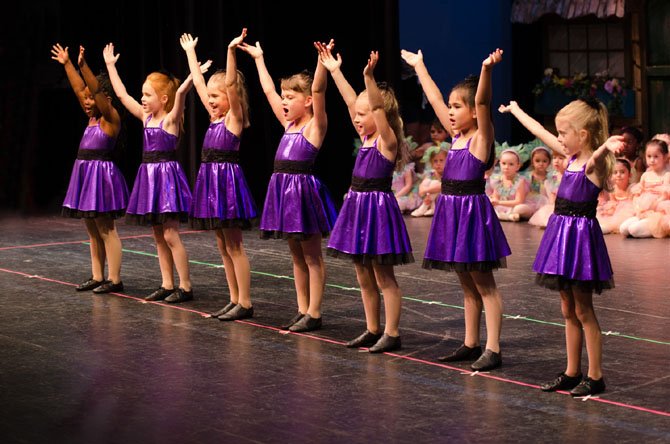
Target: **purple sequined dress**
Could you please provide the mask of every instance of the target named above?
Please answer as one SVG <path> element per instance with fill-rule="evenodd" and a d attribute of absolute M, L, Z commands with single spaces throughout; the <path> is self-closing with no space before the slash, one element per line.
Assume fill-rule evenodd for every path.
<path fill-rule="evenodd" d="M 197 229 L 214 229 L 235 227 L 245 229 L 251 228 L 252 222 L 258 215 L 257 209 L 239 162 L 239 153 L 240 139 L 226 128 L 225 123 L 223 121 L 216 123 L 210 123 L 204 139 L 200 167 L 196 181 L 189 221 L 190 226 Z"/>
<path fill-rule="evenodd" d="M 364 264 L 375 263 L 386 265 L 396 265 L 414 262 L 410 241 L 403 218 L 396 199 L 391 189 L 392 176 L 395 165 L 380 153 L 376 139 L 374 145 L 369 147 L 360 147 L 354 167 L 351 187 L 345 199 L 328 243 L 328 254 L 335 257 L 342 256 L 351 257 L 355 262 Z"/>
<path fill-rule="evenodd" d="M 67 217 L 81 218 L 110 217 L 115 219 L 124 215 L 127 204 L 128 192 L 124 177 L 116 165 L 112 162 L 111 158 L 116 139 L 103 132 L 98 121 L 98 124 L 86 128 L 80 143 L 77 159 L 74 164 L 66 196 L 63 203 L 62 214 Z"/>
<path fill-rule="evenodd" d="M 485 193 L 484 173 L 487 168 L 486 164 L 475 157 L 469 150 L 470 139 L 463 149 L 451 149 L 447 155 L 446 166 L 442 181 L 442 193 L 436 198 L 436 206 L 424 256 L 423 267 L 429 269 L 434 268 L 458 271 L 487 271 L 506 266 L 506 258 L 511 252 L 498 218 L 489 199 Z"/>
<path fill-rule="evenodd" d="M 319 151 L 303 136 L 301 132 L 285 132 L 280 142 L 275 156 L 274 171 L 269 182 L 260 224 L 261 238 L 284 238 L 305 239 L 312 235 L 319 233 L 323 236 L 327 236 L 335 222 L 337 214 L 334 204 L 326 187 L 312 173 L 313 163 Z"/>
<path fill-rule="evenodd" d="M 578 171 L 571 171 L 567 169 L 564 173 L 558 190 L 554 212 L 550 217 L 533 265 L 533 270 L 538 274 L 536 280 L 538 284 L 556 290 L 563 290 L 575 286 L 587 291 L 595 291 L 600 294 L 603 289 L 614 288 L 613 273 L 602 231 L 596 217 L 597 198 L 601 190 L 586 177 L 584 167 Z M 575 160 L 573 156 L 568 166 Z"/>
<path fill-rule="evenodd" d="M 176 160 L 176 154 L 177 136 L 170 134 L 163 129 L 163 121 L 156 127 L 147 127 L 150 117 L 145 122 L 143 146 L 143 158 L 135 179 L 126 214 L 126 222 L 135 225 L 154 225 L 161 224 L 169 220 L 187 221 L 191 203 L 191 193 L 184 173 L 180 165 Z"/>

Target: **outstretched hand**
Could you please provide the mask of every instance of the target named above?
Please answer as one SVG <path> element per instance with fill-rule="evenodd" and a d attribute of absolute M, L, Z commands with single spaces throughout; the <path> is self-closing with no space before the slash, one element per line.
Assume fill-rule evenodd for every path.
<path fill-rule="evenodd" d="M 250 45 L 245 42 L 242 42 L 242 43 L 238 45 L 238 48 L 247 53 L 254 59 L 256 59 L 263 56 L 263 51 L 261 47 L 259 42 L 256 42 L 255 46 Z"/>
<path fill-rule="evenodd" d="M 247 28 L 243 28 L 241 34 L 233 39 L 230 43 L 229 42 L 228 48 L 237 48 L 241 43 L 242 45 L 243 41 L 247 34 Z"/>
<path fill-rule="evenodd" d="M 212 60 L 207 60 L 206 62 L 202 63 L 198 62 L 200 69 L 201 73 L 204 74 L 208 71 L 212 64 Z"/>
<path fill-rule="evenodd" d="M 503 50 L 497 48 L 494 52 L 490 53 L 488 57 L 481 64 L 485 67 L 491 67 L 496 64 L 502 61 Z"/>
<path fill-rule="evenodd" d="M 78 65 L 79 67 L 83 67 L 86 64 L 84 55 L 85 53 L 85 49 L 84 47 L 80 45 L 79 50 L 78 61 Z"/>
<path fill-rule="evenodd" d="M 413 67 L 414 67 L 423 60 L 423 55 L 421 50 L 419 49 L 416 54 L 406 50 L 401 50 L 401 56 L 404 61 L 408 64 Z"/>
<path fill-rule="evenodd" d="M 616 135 L 608 138 L 603 145 L 605 146 L 607 150 L 615 154 L 619 154 L 625 147 L 625 143 L 623 135 Z"/>
<path fill-rule="evenodd" d="M 314 42 L 314 47 L 316 48 L 319 55 L 319 61 L 328 71 L 333 72 L 341 67 L 342 61 L 341 57 L 339 53 L 335 57 L 332 53 L 335 43 L 332 38 L 329 43 L 325 44 L 321 42 Z"/>
<path fill-rule="evenodd" d="M 501 104 L 498 109 L 499 112 L 502 113 L 512 112 L 516 110 L 520 109 L 516 101 L 510 101 L 509 105 L 503 105 Z"/>
<path fill-rule="evenodd" d="M 191 34 L 185 33 L 180 37 L 180 43 L 185 52 L 191 49 L 195 49 L 196 46 L 198 41 L 198 38 L 193 38 Z"/>
<path fill-rule="evenodd" d="M 64 65 L 69 61 L 68 47 L 63 48 L 58 42 L 52 46 L 51 53 L 52 55 L 51 59 L 55 60 Z"/>
<path fill-rule="evenodd" d="M 378 55 L 378 51 L 370 51 L 370 56 L 366 65 L 363 72 L 364 75 L 373 75 L 374 69 L 376 67 L 378 60 L 379 56 Z"/>
<path fill-rule="evenodd" d="M 103 56 L 104 60 L 107 65 L 111 64 L 115 64 L 118 61 L 120 54 L 114 54 L 114 47 L 113 43 L 108 43 L 103 50 Z"/>

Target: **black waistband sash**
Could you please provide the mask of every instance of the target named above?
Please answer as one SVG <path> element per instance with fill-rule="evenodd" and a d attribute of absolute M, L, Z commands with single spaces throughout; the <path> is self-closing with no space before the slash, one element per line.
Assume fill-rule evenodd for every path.
<path fill-rule="evenodd" d="M 211 149 L 203 148 L 201 155 L 201 161 L 204 163 L 220 163 L 225 162 L 239 164 L 239 152 L 237 151 L 223 150 Z"/>
<path fill-rule="evenodd" d="M 443 179 L 442 182 L 441 193 L 447 195 L 457 195 L 461 196 L 466 195 L 477 195 L 485 193 L 485 187 L 486 183 L 484 179 L 464 180 L 457 180 Z"/>
<path fill-rule="evenodd" d="M 310 161 L 301 161 L 279 160 L 274 160 L 274 173 L 301 174 L 313 174 L 313 163 Z"/>
<path fill-rule="evenodd" d="M 391 192 L 392 190 L 391 186 L 392 184 L 392 177 L 376 178 L 365 178 L 354 176 L 352 176 L 351 187 L 351 191 L 364 192 L 374 191 Z"/>
<path fill-rule="evenodd" d="M 592 219 L 596 217 L 597 201 L 577 202 L 557 197 L 555 203 L 554 215 L 560 215 L 591 218 Z"/>
<path fill-rule="evenodd" d="M 89 160 L 112 161 L 112 150 L 101 150 L 83 149 L 79 149 L 77 153 L 77 160 Z"/>
<path fill-rule="evenodd" d="M 154 151 L 150 152 L 143 152 L 142 159 L 142 163 L 153 163 L 173 161 L 177 160 L 176 151 Z"/>

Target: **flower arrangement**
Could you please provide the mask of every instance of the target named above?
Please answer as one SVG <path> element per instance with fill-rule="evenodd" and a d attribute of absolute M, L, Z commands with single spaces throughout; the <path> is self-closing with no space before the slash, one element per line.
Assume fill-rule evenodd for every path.
<path fill-rule="evenodd" d="M 555 69 L 551 68 L 546 68 L 542 80 L 533 89 L 534 95 L 538 96 L 542 95 L 545 91 L 552 90 L 561 91 L 566 95 L 575 99 L 582 97 L 595 97 L 605 101 L 610 114 L 619 115 L 623 115 L 623 98 L 626 94 L 624 79 L 617 78 L 609 75 L 608 71 L 602 71 L 597 73 L 592 76 L 588 76 L 584 73 L 578 73 L 571 77 L 561 77 Z"/>

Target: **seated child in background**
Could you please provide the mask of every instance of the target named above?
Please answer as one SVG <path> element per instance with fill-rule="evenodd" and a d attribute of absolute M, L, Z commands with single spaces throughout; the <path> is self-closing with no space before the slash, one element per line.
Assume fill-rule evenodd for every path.
<path fill-rule="evenodd" d="M 501 152 L 500 159 L 500 168 L 501 174 L 498 181 L 494 182 L 493 193 L 490 198 L 498 217 L 501 221 L 518 221 L 523 218 L 528 220 L 533 212 L 531 206 L 526 203 L 526 199 L 529 189 L 529 185 L 526 179 L 518 173 L 521 163 L 521 159 L 518 153 L 511 149 L 506 149 Z"/>
<path fill-rule="evenodd" d="M 621 154 L 631 163 L 631 183 L 635 183 L 639 182 L 641 176 L 645 169 L 645 165 L 643 161 L 644 153 L 640 152 L 642 147 L 643 135 L 639 129 L 635 127 L 625 127 L 620 130 L 620 134 L 624 137 L 624 148 Z"/>
<path fill-rule="evenodd" d="M 443 146 L 433 146 L 428 148 L 424 156 L 425 163 L 431 165 L 431 175 L 425 177 L 419 186 L 418 194 L 423 200 L 422 204 L 410 214 L 415 217 L 430 216 L 434 215 L 436 197 L 441 193 L 441 180 L 445 165 L 448 150 Z"/>
<path fill-rule="evenodd" d="M 392 189 L 398 203 L 399 207 L 402 212 L 411 211 L 419 207 L 422 201 L 418 194 L 418 188 L 414 168 L 415 164 L 412 162 L 405 165 L 404 169 L 401 171 L 394 171 L 392 182 Z"/>
<path fill-rule="evenodd" d="M 567 167 L 567 159 L 565 156 L 554 153 L 552 160 L 552 169 L 548 174 L 543 187 L 543 194 L 548 198 L 548 203 L 539 208 L 531 217 L 528 222 L 530 224 L 542 228 L 546 228 L 550 216 L 553 214 L 556 196 L 561 180 L 563 173 Z"/>
<path fill-rule="evenodd" d="M 610 179 L 613 189 L 609 192 L 602 190 L 603 200 L 599 205 L 597 209 L 597 219 L 601 227 L 603 234 L 618 233 L 619 227 L 624 220 L 634 216 L 634 212 L 632 200 L 632 195 L 630 190 L 631 166 L 630 162 L 625 158 L 618 158 L 617 160 Z"/>
<path fill-rule="evenodd" d="M 545 181 L 547 180 L 549 168 L 551 164 L 551 151 L 545 147 L 540 145 L 532 149 L 530 156 L 530 169 L 523 174 L 529 184 L 529 191 L 526 197 L 526 204 L 529 205 L 533 214 L 539 210 L 544 205 L 548 203 L 548 198 L 544 188 Z"/>
<path fill-rule="evenodd" d="M 666 169 L 668 153 L 668 146 L 663 140 L 653 139 L 645 145 L 645 158 L 647 169 L 640 179 L 640 183 L 631 188 L 635 215 L 625 220 L 620 226 L 619 230 L 622 235 L 639 238 L 652 237 L 655 232 L 659 231 L 658 225 L 662 223 L 664 215 L 670 214 L 670 173 Z"/>
<path fill-rule="evenodd" d="M 661 133 L 654 135 L 651 140 L 655 139 L 664 141 L 669 148 L 670 148 L 670 134 L 666 133 Z M 666 170 L 670 171 L 670 155 L 667 157 Z"/>
<path fill-rule="evenodd" d="M 451 139 L 451 134 L 443 126 L 437 118 L 431 123 L 430 130 L 431 143 L 430 141 L 420 146 L 411 152 L 411 156 L 415 163 L 415 171 L 420 175 L 430 173 L 430 168 L 429 163 L 425 161 L 425 154 L 428 149 L 432 147 L 445 148 L 447 151 L 450 147 L 450 145 L 447 141 Z"/>

